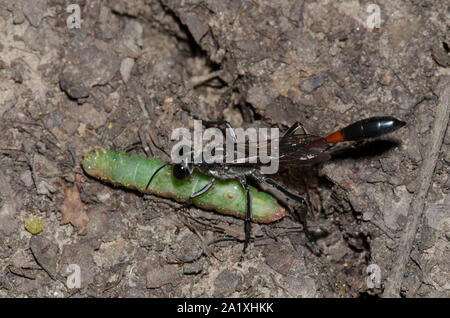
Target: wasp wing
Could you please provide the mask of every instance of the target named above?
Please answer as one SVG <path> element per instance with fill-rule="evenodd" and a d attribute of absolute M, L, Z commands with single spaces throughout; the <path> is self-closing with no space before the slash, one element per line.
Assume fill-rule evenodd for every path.
<path fill-rule="evenodd" d="M 306 134 L 299 134 L 295 135 L 291 135 L 282 137 L 279 144 L 279 159 L 280 165 L 291 166 L 305 166 L 314 165 L 330 159 L 330 155 L 325 152 L 327 146 L 324 138 L 318 136 Z"/>
<path fill-rule="evenodd" d="M 329 159 L 330 155 L 324 152 L 327 146 L 324 138 L 307 134 L 299 134 L 286 136 L 261 143 L 239 143 L 234 145 L 234 150 L 226 153 L 225 159 L 226 164 L 235 165 L 262 165 L 261 159 L 263 154 L 267 160 L 279 160 L 280 165 L 291 166 L 305 166 L 312 165 L 323 162 Z M 220 149 L 225 155 L 225 147 Z"/>

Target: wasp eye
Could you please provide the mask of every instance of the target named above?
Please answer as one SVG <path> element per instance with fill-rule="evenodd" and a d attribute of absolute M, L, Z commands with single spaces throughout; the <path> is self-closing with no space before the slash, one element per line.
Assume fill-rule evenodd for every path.
<path fill-rule="evenodd" d="M 174 177 L 179 180 L 182 180 L 186 178 L 190 175 L 191 171 L 190 171 L 189 167 L 181 164 L 174 164 L 172 168 L 172 172 Z"/>

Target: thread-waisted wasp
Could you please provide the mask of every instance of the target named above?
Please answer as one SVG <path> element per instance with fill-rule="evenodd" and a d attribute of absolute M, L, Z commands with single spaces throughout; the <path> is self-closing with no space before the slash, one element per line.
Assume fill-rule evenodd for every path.
<path fill-rule="evenodd" d="M 387 116 L 377 116 L 358 121 L 332 133 L 325 137 L 308 134 L 299 122 L 294 123 L 277 141 L 278 155 L 274 160 L 278 160 L 280 165 L 298 167 L 312 165 L 326 161 L 331 157 L 328 150 L 334 144 L 347 141 L 357 141 L 372 138 L 376 138 L 394 131 L 404 126 L 406 123 L 393 117 Z M 210 163 L 202 162 L 193 164 L 194 160 L 191 158 L 172 165 L 173 176 L 177 179 L 182 180 L 190 176 L 195 169 L 210 176 L 210 181 L 201 189 L 189 195 L 191 200 L 206 193 L 214 184 L 215 179 L 237 179 L 246 193 L 246 208 L 244 252 L 247 248 L 250 238 L 252 211 L 250 192 L 247 182 L 248 177 L 273 187 L 286 197 L 300 203 L 306 202 L 303 197 L 286 189 L 274 180 L 261 173 L 261 163 L 252 163 L 248 160 L 231 162 Z M 228 122 L 211 122 L 204 122 L 211 125 L 224 125 L 236 144 L 238 143 L 233 129 Z M 169 164 L 165 164 L 155 171 L 147 183 L 147 189 L 156 174 Z M 275 140 L 270 140 L 263 144 L 256 145 L 258 147 L 269 147 Z M 241 157 L 249 152 L 246 147 Z M 300 134 L 295 134 L 300 128 L 304 131 Z M 187 156 L 193 156 L 190 152 Z"/>

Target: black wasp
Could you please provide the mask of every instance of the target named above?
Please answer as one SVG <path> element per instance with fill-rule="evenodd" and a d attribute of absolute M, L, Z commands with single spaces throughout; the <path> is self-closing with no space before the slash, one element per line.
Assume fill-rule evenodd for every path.
<path fill-rule="evenodd" d="M 309 134 L 304 129 L 298 121 L 293 125 L 277 140 L 279 151 L 278 159 L 280 165 L 297 167 L 317 164 L 326 161 L 331 157 L 326 148 L 340 142 L 361 140 L 378 137 L 392 132 L 404 126 L 406 123 L 393 117 L 387 116 L 377 116 L 358 121 L 332 133 L 325 137 L 321 137 Z M 173 176 L 177 179 L 182 180 L 190 176 L 194 169 L 211 176 L 210 181 L 200 190 L 190 195 L 190 200 L 207 192 L 214 183 L 215 179 L 236 179 L 242 186 L 246 194 L 245 242 L 243 247 L 245 251 L 250 238 L 252 214 L 252 209 L 250 193 L 247 182 L 247 176 L 259 182 L 267 184 L 275 188 L 288 198 L 300 203 L 304 203 L 304 198 L 288 190 L 272 179 L 261 173 L 261 164 L 250 163 L 246 161 L 237 163 L 209 163 L 203 162 L 196 164 L 192 164 L 193 160 L 187 160 L 172 165 Z M 203 122 L 208 125 L 225 125 L 236 146 L 237 139 L 233 129 L 228 122 L 210 122 Z M 157 169 L 148 181 L 147 188 L 154 177 L 166 164 Z M 303 133 L 295 134 L 302 127 Z"/>

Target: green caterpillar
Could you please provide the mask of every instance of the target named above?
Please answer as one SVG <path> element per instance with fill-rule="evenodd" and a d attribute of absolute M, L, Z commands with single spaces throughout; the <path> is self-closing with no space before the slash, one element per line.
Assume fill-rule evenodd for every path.
<path fill-rule="evenodd" d="M 86 173 L 91 176 L 113 184 L 119 185 L 145 193 L 153 194 L 174 199 L 181 202 L 187 202 L 191 194 L 203 188 L 208 182 L 210 177 L 195 171 L 190 177 L 183 180 L 178 180 L 173 177 L 171 167 L 167 166 L 156 174 L 148 188 L 145 188 L 150 178 L 156 170 L 165 163 L 155 158 L 144 158 L 137 155 L 130 155 L 126 153 L 107 150 L 101 148 L 86 154 L 81 162 Z M 207 192 L 193 199 L 193 204 L 204 209 L 211 210 L 245 219 L 246 211 L 246 199 L 245 192 L 241 185 L 235 180 L 216 180 L 213 185 Z M 250 187 L 253 214 L 252 221 L 262 223 L 269 223 L 283 218 L 285 214 L 285 209 L 279 205 L 275 198 L 266 193 Z"/>

